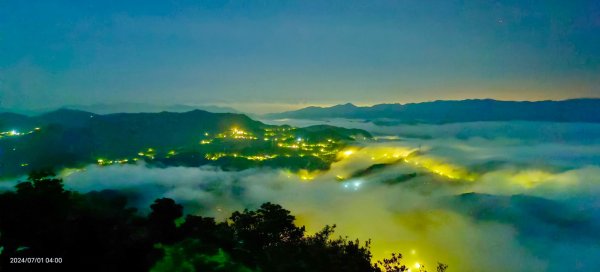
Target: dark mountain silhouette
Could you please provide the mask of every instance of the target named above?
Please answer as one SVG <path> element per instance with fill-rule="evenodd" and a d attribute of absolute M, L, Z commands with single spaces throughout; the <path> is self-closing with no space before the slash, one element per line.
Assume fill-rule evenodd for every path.
<path fill-rule="evenodd" d="M 58 110 L 31 117 L 26 115 L 9 112 L 0 113 L 0 131 L 16 130 L 19 131 L 27 131 L 32 130 L 36 127 L 40 127 L 50 125 L 58 125 L 66 127 L 82 127 L 92 118 L 97 115 L 93 113 L 83 111 L 66 109 L 60 109 Z"/>
<path fill-rule="evenodd" d="M 181 104 L 167 105 L 161 105 L 141 103 L 119 103 L 107 104 L 97 103 L 99 104 L 85 105 L 68 105 L 63 108 L 74 109 L 92 112 L 100 114 L 121 113 L 139 113 L 144 112 L 149 113 L 153 113 L 165 111 L 172 112 L 188 112 L 197 109 L 215 113 L 241 113 L 238 111 L 230 107 L 217 106 L 213 105 L 200 105 L 198 106 Z"/>
<path fill-rule="evenodd" d="M 81 104 L 76 104 L 66 105 L 59 107 L 22 108 L 6 107 L 0 107 L 0 113 L 8 112 L 21 114 L 29 116 L 41 115 L 45 113 L 63 109 L 91 112 L 98 114 L 125 113 L 156 113 L 164 111 L 173 112 L 186 112 L 198 109 L 215 113 L 243 113 L 231 107 L 212 105 L 198 105 L 176 104 L 169 104 L 165 105 L 131 102 L 125 103 L 100 103 L 83 105 Z"/>
<path fill-rule="evenodd" d="M 398 104 L 380 104 L 369 107 L 359 107 L 352 104 L 337 105 L 332 107 L 310 107 L 294 111 L 269 114 L 264 117 L 275 119 L 287 118 L 306 119 L 345 118 L 374 120 L 383 125 L 403 122 L 434 123 L 469 122 L 480 121 L 541 121 L 564 122 L 600 122 L 600 99 L 583 98 L 558 101 L 538 101 L 534 102 L 524 101 L 501 101 L 489 99 L 482 99 L 451 101 L 437 101 L 420 103 Z"/>
<path fill-rule="evenodd" d="M 330 126 L 316 126 L 293 129 L 293 135 L 289 126 L 272 126 L 254 120 L 243 114 L 223 113 L 214 113 L 198 110 L 181 113 L 166 112 L 154 113 L 122 113 L 102 115 L 76 110 L 61 109 L 53 112 L 31 117 L 12 113 L 0 113 L 0 132 L 10 133 L 14 130 L 22 135 L 0 135 L 0 177 L 20 175 L 36 169 L 70 167 L 77 167 L 106 160 L 113 164 L 116 160 L 130 162 L 134 158 L 146 160 L 162 165 L 198 166 L 210 163 L 238 169 L 259 166 L 286 167 L 292 169 L 306 168 L 319 169 L 329 167 L 327 156 L 312 156 L 313 151 L 303 151 L 299 148 L 290 150 L 277 146 L 283 139 L 262 140 L 267 130 L 278 129 L 289 135 L 286 144 L 293 145 L 296 139 L 313 142 L 332 140 L 337 145 L 330 148 L 334 150 L 345 141 L 352 141 L 359 138 L 371 138 L 370 134 L 363 130 L 342 128 Z M 201 140 L 206 140 L 221 133 L 231 133 L 233 127 L 255 136 L 252 140 L 236 140 L 232 137 L 211 141 L 211 144 L 200 144 Z M 282 155 L 267 161 L 259 160 L 248 160 L 242 156 L 265 155 Z M 223 154 L 212 160 L 206 156 L 210 154 Z"/>
<path fill-rule="evenodd" d="M 180 133 L 184 131 L 193 131 L 197 133 L 200 128 L 202 132 L 223 129 L 228 126 L 237 125 L 250 129 L 255 128 L 259 128 L 265 125 L 246 116 L 241 114 L 219 113 L 213 113 L 201 110 L 194 110 L 182 113 L 167 112 L 153 113 L 120 113 L 101 115 L 85 111 L 66 109 L 60 109 L 58 110 L 35 116 L 29 116 L 7 112 L 0 114 L 0 129 L 3 131 L 14 129 L 21 131 L 26 131 L 34 129 L 36 127 L 42 127 L 50 125 L 58 125 L 71 128 L 90 128 L 120 131 L 126 128 L 130 131 L 135 130 L 139 132 L 166 133 Z"/>

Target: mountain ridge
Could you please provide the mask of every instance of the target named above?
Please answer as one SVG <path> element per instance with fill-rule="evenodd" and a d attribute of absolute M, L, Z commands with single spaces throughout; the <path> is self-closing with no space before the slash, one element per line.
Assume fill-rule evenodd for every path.
<path fill-rule="evenodd" d="M 303 119 L 315 119 L 338 118 L 377 120 L 382 119 L 387 119 L 393 122 L 442 123 L 483 121 L 544 121 L 567 122 L 590 122 L 595 123 L 600 122 L 600 98 L 578 98 L 563 100 L 523 101 L 509 101 L 490 99 L 442 100 L 426 102 L 399 104 L 401 103 L 386 103 L 369 106 L 356 106 L 350 103 L 342 104 L 329 107 L 309 107 L 291 111 L 267 114 L 262 117 L 269 119 L 282 119 L 286 118 Z"/>
<path fill-rule="evenodd" d="M 103 115 L 77 110 L 63 109 L 31 117 L 10 113 L 0 113 L 0 179 L 22 175 L 34 170 L 74 168 L 96 163 L 100 165 L 130 163 L 140 160 L 152 165 L 197 166 L 209 164 L 229 169 L 241 169 L 258 166 L 294 169 L 326 169 L 345 143 L 372 137 L 367 131 L 329 126 L 314 126 L 295 128 L 285 125 L 281 126 L 269 125 L 253 119 L 244 114 L 228 113 L 213 113 L 201 110 L 195 110 L 182 113 L 169 112 L 151 113 L 116 113 Z"/>

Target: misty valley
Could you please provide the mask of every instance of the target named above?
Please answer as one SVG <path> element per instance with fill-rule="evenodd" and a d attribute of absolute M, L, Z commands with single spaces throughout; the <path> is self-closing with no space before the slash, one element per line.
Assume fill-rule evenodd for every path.
<path fill-rule="evenodd" d="M 566 266 L 595 267 L 598 250 L 600 218 L 594 197 L 599 184 L 600 124 L 516 121 L 380 124 L 376 121 L 356 119 L 264 119 L 257 121 L 241 114 L 213 113 L 198 110 L 183 112 L 97 114 L 65 109 L 34 116 L 5 113 L 0 116 L 1 187 L 4 227 L 27 221 L 29 240 L 16 239 L 22 235 L 5 230 L 12 238 L 1 243 L 6 257 L 59 251 L 73 268 L 83 265 L 89 256 L 70 252 L 79 246 L 74 240 L 54 241 L 61 246 L 53 247 L 44 242 L 48 235 L 73 235 L 59 230 L 38 229 L 34 226 L 78 224 L 87 220 L 107 220 L 109 226 L 130 229 L 129 237 L 120 244 L 101 244 L 103 254 L 118 254 L 108 247 L 139 247 L 139 260 L 131 264 L 134 270 L 174 271 L 189 267 L 219 271 L 292 271 L 319 270 L 394 271 L 394 267 L 408 271 L 473 271 L 486 266 L 485 271 L 519 270 L 525 264 L 537 271 Z M 269 220 L 283 220 L 281 227 L 294 229 L 297 233 L 293 241 L 235 246 L 242 232 L 269 226 Z M 59 198 L 67 208 L 63 223 L 49 219 L 14 216 L 15 201 L 33 197 L 35 205 L 23 204 L 19 213 L 31 213 L 49 204 L 47 214 L 57 213 L 51 208 Z M 341 250 L 345 253 L 318 266 L 305 254 L 321 250 Z M 81 235 L 90 235 L 89 230 L 115 240 L 115 232 L 82 226 Z M 110 262 L 100 270 L 123 268 L 125 260 L 110 256 Z M 492 250 L 484 258 L 470 259 L 470 252 Z M 127 217 L 114 221 L 111 213 L 126 213 Z M 247 217 L 242 231 L 238 212 Z M 281 263 L 266 260 L 274 256 L 281 258 Z M 288 217 L 268 218 L 286 212 Z M 268 233 L 287 229 L 262 229 Z M 252 258 L 243 257 L 246 251 L 251 252 Z M 97 219 L 80 217 L 87 213 Z M 155 215 L 169 210 L 173 214 Z M 159 227 L 161 234 L 152 234 Z"/>

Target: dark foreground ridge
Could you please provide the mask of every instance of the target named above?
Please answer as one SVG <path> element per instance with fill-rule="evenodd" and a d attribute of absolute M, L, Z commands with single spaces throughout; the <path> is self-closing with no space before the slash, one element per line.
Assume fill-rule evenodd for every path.
<path fill-rule="evenodd" d="M 183 207 L 171 199 L 165 198 L 157 199 L 150 207 L 151 211 L 146 217 L 128 206 L 126 197 L 115 191 L 108 190 L 83 194 L 63 189 L 62 180 L 46 177 L 46 173 L 33 173 L 28 180 L 17 184 L 15 192 L 0 193 L 0 271 L 266 271 L 407 271 L 407 267 L 401 264 L 402 256 L 397 254 L 374 265 L 371 260 L 370 241 L 362 242 L 345 238 L 332 238 L 336 226 L 326 226 L 319 232 L 313 235 L 306 234 L 305 228 L 294 225 L 295 217 L 278 205 L 270 203 L 262 204 L 258 209 L 235 212 L 224 222 L 216 222 L 214 218 L 191 215 L 183 216 Z M 44 257 L 43 263 L 13 263 L 32 257 Z M 438 263 L 437 272 L 444 271 L 447 266 Z"/>

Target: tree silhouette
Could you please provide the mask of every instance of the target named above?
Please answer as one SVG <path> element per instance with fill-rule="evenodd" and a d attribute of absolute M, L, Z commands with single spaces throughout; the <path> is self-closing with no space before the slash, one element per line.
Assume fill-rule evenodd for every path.
<path fill-rule="evenodd" d="M 303 271 L 406 271 L 406 267 L 400 264 L 401 254 L 395 255 L 379 263 L 382 268 L 372 264 L 369 240 L 364 243 L 344 237 L 332 238 L 336 226 L 326 226 L 314 235 L 306 235 L 304 227 L 295 225 L 295 217 L 278 204 L 266 203 L 256 210 L 247 210 L 233 213 L 227 221 L 218 223 L 213 218 L 190 215 L 177 227 L 176 220 L 183 216 L 183 207 L 171 199 L 163 198 L 155 200 L 147 217 L 139 215 L 136 210 L 127 206 L 127 198 L 118 192 L 109 190 L 84 194 L 64 190 L 62 180 L 47 176 L 50 172 L 36 172 L 28 180 L 17 184 L 14 192 L 0 192 L 0 271 L 211 271 L 284 271 L 288 272 Z M 62 257 L 62 264 L 10 264 L 10 257 Z M 444 272 L 448 266 L 439 263 L 437 271 Z"/>
<path fill-rule="evenodd" d="M 303 237 L 305 231 L 304 227 L 297 227 L 294 223 L 295 217 L 289 214 L 291 213 L 278 205 L 270 203 L 264 203 L 258 210 L 254 211 L 244 210 L 244 212 L 234 212 L 230 218 L 232 228 L 237 239 L 247 248 L 255 250 L 260 250 L 269 247 L 273 247 L 285 243 L 292 243 L 296 242 Z"/>
<path fill-rule="evenodd" d="M 174 200 L 167 198 L 161 198 L 154 201 L 154 202 L 150 207 L 152 211 L 148 217 L 148 225 L 151 237 L 154 237 L 156 242 L 163 243 L 173 243 L 177 238 L 177 229 L 175 220 L 183 216 L 183 208 L 180 204 L 176 204 Z"/>
<path fill-rule="evenodd" d="M 392 253 L 392 256 L 389 258 L 385 258 L 382 260 L 377 261 L 377 265 L 380 270 L 386 272 L 396 272 L 413 271 L 405 265 L 401 263 L 402 258 L 402 254 Z M 442 263 L 438 263 L 436 270 L 438 272 L 445 272 L 448 267 L 448 265 Z M 421 265 L 417 268 L 419 272 L 427 272 L 427 271 L 424 265 Z"/>
<path fill-rule="evenodd" d="M 137 216 L 134 209 L 125 208 L 126 198 L 113 191 L 96 192 L 84 195 L 64 190 L 60 179 L 32 175 L 28 181 L 17 184 L 15 192 L 7 192 L 0 194 L 0 245 L 3 249 L 0 255 L 0 270 L 21 271 L 41 270 L 46 271 L 84 270 L 97 271 L 116 271 L 126 269 L 145 271 L 155 262 L 149 258 L 154 249 L 148 236 L 143 218 Z M 60 257 L 64 261 L 56 266 L 33 264 L 10 264 L 10 257 L 42 257 Z"/>

